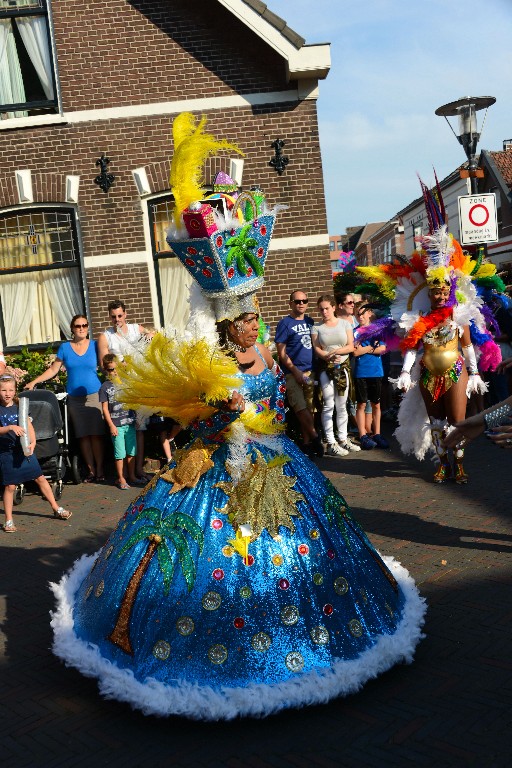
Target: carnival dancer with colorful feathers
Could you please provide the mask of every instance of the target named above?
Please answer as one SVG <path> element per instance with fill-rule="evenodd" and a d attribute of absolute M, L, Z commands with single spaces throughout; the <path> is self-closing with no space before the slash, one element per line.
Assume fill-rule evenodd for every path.
<path fill-rule="evenodd" d="M 155 335 L 139 356 L 134 356 L 123 369 L 119 397 L 126 404 L 171 417 L 190 430 L 191 439 L 135 499 L 97 556 L 82 558 L 54 589 L 60 606 L 53 618 L 55 653 L 87 675 L 97 677 L 103 695 L 130 703 L 147 714 L 179 715 L 208 720 L 229 719 L 244 715 L 263 716 L 285 708 L 317 703 L 357 690 L 368 680 L 400 661 L 410 661 L 420 636 L 425 607 L 408 572 L 391 558 L 382 559 L 348 511 L 345 501 L 313 463 L 284 435 L 284 379 L 265 346 L 257 344 L 258 314 L 254 292 L 263 284 L 263 269 L 276 213 L 263 206 L 250 220 L 239 221 L 235 205 L 231 217 L 213 216 L 201 185 L 189 185 L 206 154 L 214 150 L 234 147 L 204 134 L 204 120 L 196 127 L 193 115 L 181 115 L 174 123 L 175 149 L 170 177 L 179 215 L 169 238 L 170 246 L 201 287 L 192 291 L 190 326 L 183 336 L 170 329 Z M 192 238 L 185 230 L 202 233 Z"/>
<path fill-rule="evenodd" d="M 361 337 L 366 339 L 385 331 L 387 347 L 401 348 L 403 355 L 403 366 L 399 377 L 392 382 L 405 393 L 398 414 L 399 425 L 395 433 L 404 453 L 414 453 L 420 460 L 432 448 L 439 462 L 433 478 L 439 484 L 452 476 L 458 484 L 466 484 L 468 477 L 463 467 L 464 441 L 459 442 L 453 450 L 453 467 L 442 439 L 456 422 L 465 418 L 467 399 L 474 392 L 484 393 L 487 388 L 478 371 L 494 370 L 501 358 L 500 351 L 486 327 L 492 320 L 489 310 L 477 293 L 477 287 L 484 285 L 501 289 L 502 283 L 493 264 L 483 263 L 481 258 L 473 259 L 462 251 L 461 246 L 448 231 L 444 207 L 438 183 L 435 195 L 421 182 L 429 223 L 430 234 L 419 239 L 420 248 L 409 258 L 373 267 L 360 267 L 359 271 L 371 284 L 358 289 L 376 294 L 388 309 L 390 315 L 362 332 Z"/>

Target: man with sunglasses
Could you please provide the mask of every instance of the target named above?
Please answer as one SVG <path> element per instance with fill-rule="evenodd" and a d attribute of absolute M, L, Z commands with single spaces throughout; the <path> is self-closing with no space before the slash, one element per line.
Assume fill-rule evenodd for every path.
<path fill-rule="evenodd" d="M 314 320 L 305 314 L 309 300 L 306 293 L 301 290 L 294 290 L 290 296 L 290 314 L 278 322 L 275 339 L 280 364 L 286 376 L 288 402 L 295 413 L 299 422 L 302 434 L 304 452 L 310 456 L 323 456 L 324 450 L 322 443 L 315 429 L 313 417 L 313 394 L 314 384 L 311 378 L 311 374 L 313 366 L 313 349 L 311 337 L 311 329 L 314 324 Z"/>

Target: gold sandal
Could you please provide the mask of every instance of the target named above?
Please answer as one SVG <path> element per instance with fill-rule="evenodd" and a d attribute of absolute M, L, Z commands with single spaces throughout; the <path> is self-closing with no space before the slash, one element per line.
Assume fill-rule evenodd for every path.
<path fill-rule="evenodd" d="M 8 533 L 12 532 L 16 532 L 17 530 L 16 526 L 14 524 L 13 519 L 6 521 L 2 527 L 3 527 L 4 532 L 8 532 Z"/>

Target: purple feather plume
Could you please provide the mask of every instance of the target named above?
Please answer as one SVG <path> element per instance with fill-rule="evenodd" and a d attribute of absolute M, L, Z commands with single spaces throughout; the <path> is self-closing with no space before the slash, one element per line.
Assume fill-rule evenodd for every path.
<path fill-rule="evenodd" d="M 457 281 L 456 277 L 452 277 L 450 281 L 450 293 L 448 298 L 446 302 L 446 307 L 453 307 L 456 303 L 456 295 Z"/>
<path fill-rule="evenodd" d="M 400 339 L 397 335 L 396 331 L 397 327 L 395 320 L 388 316 L 383 318 L 379 319 L 367 326 L 359 326 L 354 333 L 354 342 L 359 343 L 367 341 L 374 341 L 379 340 L 386 346 L 389 351 L 395 350 L 399 348 Z"/>
<path fill-rule="evenodd" d="M 485 323 L 488 329 L 492 328 L 494 332 L 497 336 L 501 335 L 501 331 L 499 327 L 498 323 L 490 307 L 486 303 L 480 307 L 480 311 L 485 319 Z"/>

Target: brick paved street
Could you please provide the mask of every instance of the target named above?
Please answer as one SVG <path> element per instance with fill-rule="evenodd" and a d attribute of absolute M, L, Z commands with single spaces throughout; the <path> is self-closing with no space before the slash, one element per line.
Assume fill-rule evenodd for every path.
<path fill-rule="evenodd" d="M 261 721 L 247 720 L 224 724 L 203 724 L 177 719 L 146 718 L 125 705 L 100 699 L 96 683 L 63 666 L 50 652 L 51 637 L 48 614 L 53 604 L 47 582 L 58 579 L 82 552 L 92 553 L 101 545 L 131 496 L 110 486 L 66 486 L 62 500 L 75 511 L 70 524 L 51 519 L 42 500 L 30 494 L 15 511 L 18 535 L 0 534 L 0 617 L 3 623 L 0 638 L 0 757 L 2 768 L 99 766 L 174 766 L 210 768 L 317 768 L 404 766 L 460 766 L 509 767 L 512 742 L 511 577 L 512 569 L 512 453 L 499 450 L 482 439 L 468 450 L 469 487 L 435 486 L 429 480 L 432 465 L 403 459 L 395 450 L 364 453 L 322 460 L 321 467 L 343 493 L 379 550 L 392 555 L 408 568 L 429 603 L 425 636 L 412 665 L 396 667 L 368 685 L 358 694 L 317 707 L 284 713 Z"/>

